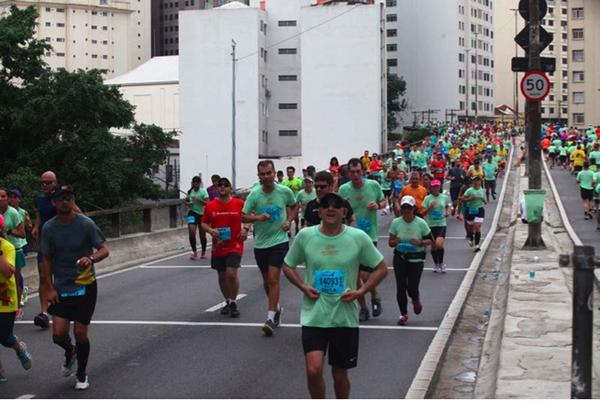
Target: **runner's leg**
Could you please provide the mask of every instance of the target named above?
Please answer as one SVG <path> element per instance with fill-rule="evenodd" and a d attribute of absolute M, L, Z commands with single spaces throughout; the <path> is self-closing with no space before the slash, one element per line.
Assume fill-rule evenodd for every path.
<path fill-rule="evenodd" d="M 332 366 L 332 378 L 333 376 L 335 394 L 337 399 L 348 399 L 350 395 L 350 388 L 351 386 L 348 374 L 348 370 Z"/>
<path fill-rule="evenodd" d="M 408 310 L 407 305 L 407 297 L 406 293 L 407 287 L 407 268 L 408 263 L 402 257 L 397 254 L 394 254 L 393 259 L 393 263 L 396 282 L 396 290 L 397 292 L 396 296 L 401 315 L 406 315 Z"/>
<path fill-rule="evenodd" d="M 305 354 L 307 381 L 308 388 L 311 398 L 316 399 L 324 399 L 326 394 L 325 382 L 323 375 L 324 351 L 312 351 Z"/>

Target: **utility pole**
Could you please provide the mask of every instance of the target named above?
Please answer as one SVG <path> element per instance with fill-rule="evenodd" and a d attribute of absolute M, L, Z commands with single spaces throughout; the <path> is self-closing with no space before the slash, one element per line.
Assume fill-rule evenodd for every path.
<path fill-rule="evenodd" d="M 526 136 L 528 144 L 527 160 L 529 189 L 542 189 L 542 172 L 540 143 L 541 121 L 541 117 L 540 102 L 532 102 L 528 100 L 526 103 Z M 529 39 L 530 45 L 527 57 L 529 70 L 541 69 L 541 62 L 540 55 L 541 51 L 540 34 L 540 0 L 528 0 L 529 18 Z M 525 248 L 532 249 L 542 249 L 546 247 L 542 238 L 542 220 L 541 222 L 528 224 L 528 237 L 525 244 Z"/>
<path fill-rule="evenodd" d="M 469 94 L 471 90 L 469 83 L 470 70 L 469 65 L 469 58 L 471 49 L 465 49 L 466 61 L 466 114 L 466 122 L 468 122 L 469 118 L 469 110 L 471 106 L 470 103 L 469 98 Z"/>
<path fill-rule="evenodd" d="M 475 120 L 477 123 L 478 119 L 478 88 L 479 90 L 478 83 L 478 50 L 477 52 L 478 46 L 478 32 L 475 32 Z"/>
<path fill-rule="evenodd" d="M 231 52 L 232 58 L 232 188 L 234 191 L 237 187 L 236 186 L 236 61 L 237 63 L 236 54 L 236 42 L 232 38 L 232 54 Z"/>
<path fill-rule="evenodd" d="M 519 94 L 518 72 L 515 72 L 514 75 L 515 80 L 514 84 L 514 107 L 515 113 L 514 123 L 515 127 L 518 126 L 519 120 L 519 102 L 518 104 Z M 515 16 L 515 37 L 518 32 L 518 24 L 517 17 L 518 9 L 509 9 L 514 12 Z M 515 57 L 518 57 L 518 45 L 515 41 Z"/>

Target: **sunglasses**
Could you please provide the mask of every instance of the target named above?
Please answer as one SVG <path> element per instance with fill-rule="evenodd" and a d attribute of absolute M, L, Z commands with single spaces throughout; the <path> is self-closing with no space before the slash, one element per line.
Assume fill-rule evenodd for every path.
<path fill-rule="evenodd" d="M 72 195 L 59 195 L 61 196 L 54 197 L 53 200 L 57 202 L 70 201 L 74 198 L 73 197 Z"/>
<path fill-rule="evenodd" d="M 408 209 L 412 209 L 414 207 L 410 205 L 401 205 L 401 209 L 408 210 Z"/>
<path fill-rule="evenodd" d="M 216 186 L 221 187 L 230 187 L 230 185 L 226 183 L 220 183 Z"/>
<path fill-rule="evenodd" d="M 53 181 L 48 181 L 44 180 L 40 182 L 42 183 L 40 184 L 48 186 L 49 185 L 53 184 Z"/>
<path fill-rule="evenodd" d="M 339 209 L 343 208 L 343 205 L 335 203 L 330 203 L 326 205 L 325 204 L 321 205 L 321 208 L 326 209 L 330 208 Z"/>

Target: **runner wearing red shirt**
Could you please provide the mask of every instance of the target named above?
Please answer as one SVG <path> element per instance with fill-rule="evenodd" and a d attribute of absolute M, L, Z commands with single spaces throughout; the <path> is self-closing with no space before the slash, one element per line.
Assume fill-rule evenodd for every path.
<path fill-rule="evenodd" d="M 223 177 L 218 180 L 217 185 L 218 198 L 209 201 L 205 208 L 202 223 L 203 228 L 212 236 L 211 267 L 217 271 L 219 286 L 225 299 L 225 305 L 221 310 L 221 314 L 239 318 L 240 314 L 236 301 L 239 289 L 239 282 L 236 270 L 241 267 L 241 260 L 244 248 L 243 243 L 246 239 L 249 230 L 247 226 L 242 227 L 241 218 L 244 201 L 231 196 L 232 189 L 230 181 Z"/>
<path fill-rule="evenodd" d="M 432 160 L 430 164 L 432 173 L 435 180 L 439 180 L 441 184 L 440 184 L 443 188 L 443 184 L 446 173 L 446 161 L 441 153 L 442 152 L 436 152 L 435 160 Z"/>

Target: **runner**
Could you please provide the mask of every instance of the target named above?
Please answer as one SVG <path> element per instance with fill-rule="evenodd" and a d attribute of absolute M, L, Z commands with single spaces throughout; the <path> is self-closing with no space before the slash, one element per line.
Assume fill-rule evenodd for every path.
<path fill-rule="evenodd" d="M 600 205 L 600 172 L 599 172 L 597 173 L 596 174 L 596 179 L 597 181 L 595 189 L 595 201 L 597 198 L 598 202 L 597 205 Z M 597 208 L 596 214 L 597 220 L 597 231 L 600 231 L 600 208 Z"/>
<path fill-rule="evenodd" d="M 9 241 L 5 239 L 2 233 L 4 229 L 4 218 L 0 214 L 0 298 L 3 302 L 0 302 L 0 344 L 7 348 L 12 348 L 16 353 L 24 369 L 28 370 L 32 367 L 31 356 L 28 351 L 25 343 L 21 341 L 13 334 L 16 312 L 19 307 L 19 303 L 17 293 L 17 285 L 15 277 L 15 251 L 14 247 Z M 7 380 L 4 371 L 0 364 L 0 383 Z"/>
<path fill-rule="evenodd" d="M 589 168 L 589 161 L 586 160 L 583 165 L 583 170 L 577 173 L 576 182 L 580 185 L 580 194 L 582 199 L 584 215 L 584 220 L 593 219 L 591 211 L 592 203 L 594 198 L 595 178 L 595 174 Z"/>
<path fill-rule="evenodd" d="M 340 196 L 348 201 L 353 208 L 356 220 L 356 227 L 368 234 L 376 248 L 378 239 L 378 215 L 377 210 L 386 208 L 386 201 L 380 185 L 376 181 L 364 179 L 364 174 L 363 167 L 359 159 L 351 158 L 348 163 L 351 181 L 341 186 L 339 190 Z M 382 312 L 381 300 L 378 294 L 376 286 L 371 288 L 371 299 L 372 313 L 374 317 L 379 316 Z M 359 317 L 360 321 L 365 321 L 369 319 L 370 314 L 364 297 L 359 297 L 359 303 L 361 307 L 359 313 Z M 369 266 L 360 266 L 360 278 L 363 283 L 367 282 L 369 275 L 372 270 Z"/>
<path fill-rule="evenodd" d="M 452 162 L 452 168 L 448 171 L 447 177 L 450 182 L 450 193 L 452 204 L 452 215 L 454 216 L 456 213 L 457 203 L 461 187 L 463 186 L 464 181 L 466 174 L 464 170 L 460 167 L 460 163 L 456 161 Z"/>
<path fill-rule="evenodd" d="M 287 176 L 288 177 L 283 180 L 282 184 L 292 190 L 294 196 L 296 197 L 303 187 L 303 179 L 294 176 L 295 172 L 295 167 L 289 165 L 286 170 Z M 301 227 L 299 222 L 299 218 L 297 215 L 294 221 L 296 228 L 296 235 Z M 306 170 L 306 176 L 308 176 L 308 170 Z M 290 236 L 291 230 L 288 232 L 288 236 Z"/>
<path fill-rule="evenodd" d="M 475 175 L 472 180 L 471 187 L 465 191 L 462 200 L 466 203 L 465 207 L 467 212 L 465 216 L 466 221 L 470 228 L 468 235 L 469 237 L 469 243 L 475 253 L 480 250 L 481 226 L 484 220 L 485 214 L 484 203 L 485 205 L 485 193 L 481 185 L 481 178 L 477 175 Z"/>
<path fill-rule="evenodd" d="M 279 304 L 280 290 L 280 276 L 283 260 L 289 248 L 287 233 L 290 229 L 292 221 L 296 218 L 298 211 L 294 194 L 288 187 L 274 184 L 275 168 L 272 160 L 261 160 L 257 166 L 258 174 L 261 185 L 252 190 L 244 205 L 242 223 L 254 223 L 254 237 L 255 241 L 254 254 L 263 279 L 263 284 L 268 300 L 267 319 L 262 329 L 266 336 L 272 336 L 276 327 L 280 324 L 282 309 Z"/>
<path fill-rule="evenodd" d="M 362 231 L 343 224 L 345 213 L 343 198 L 334 193 L 329 193 L 321 199 L 320 208 L 322 224 L 302 230 L 296 238 L 285 259 L 284 272 L 289 281 L 305 293 L 301 312 L 302 340 L 305 360 L 308 388 L 311 398 L 325 399 L 326 391 L 323 373 L 324 355 L 329 352 L 328 361 L 331 366 L 336 398 L 350 398 L 350 381 L 347 370 L 357 366 L 359 339 L 358 307 L 355 300 L 373 289 L 385 278 L 387 271 L 383 256 L 372 243 L 371 238 Z M 372 272 L 367 281 L 358 288 L 360 266 L 369 266 Z M 299 264 L 306 264 L 304 279 L 301 278 L 296 269 Z"/>
<path fill-rule="evenodd" d="M 489 204 L 489 198 L 490 194 L 495 201 L 496 197 L 496 179 L 498 172 L 498 165 L 493 159 L 493 155 L 488 155 L 485 160 L 481 166 L 484 172 L 486 200 Z"/>
<path fill-rule="evenodd" d="M 573 172 L 574 174 L 579 172 L 582 171 L 584 163 L 586 159 L 586 155 L 582 145 L 578 145 L 576 149 L 576 150 L 571 153 L 571 157 L 573 162 Z"/>
<path fill-rule="evenodd" d="M 69 185 L 60 185 L 53 190 L 51 200 L 57 211 L 57 216 L 48 221 L 43 227 L 41 247 L 44 258 L 40 283 L 40 290 L 45 294 L 44 299 L 51 304 L 47 311 L 53 316 L 53 342 L 65 350 L 65 360 L 62 370 L 63 376 L 68 377 L 76 373 L 75 390 L 86 390 L 90 385 L 86 371 L 90 350 L 88 330 L 96 304 L 97 288 L 94 265 L 109 256 L 104 236 L 95 223 L 89 218 L 75 212 L 74 207 L 75 192 Z M 72 344 L 69 334 L 71 321 L 74 321 L 75 348 Z"/>
<path fill-rule="evenodd" d="M 23 279 L 20 271 L 26 266 L 25 254 L 23 248 L 27 244 L 24 220 L 16 209 L 9 205 L 8 189 L 0 187 L 0 214 L 4 219 L 4 223 L 2 231 L 4 237 L 15 247 L 15 277 L 17 284 L 17 298 L 19 301 L 19 308 L 16 316 L 19 321 L 22 317 L 23 312 L 20 307 L 20 303 L 23 287 Z"/>
<path fill-rule="evenodd" d="M 401 216 L 394 219 L 390 225 L 388 245 L 394 249 L 393 265 L 396 280 L 397 300 L 400 311 L 400 317 L 397 325 L 406 325 L 408 320 L 407 295 L 411 297 L 413 305 L 413 310 L 416 315 L 420 314 L 423 308 L 419 291 L 420 278 L 424 267 L 425 254 L 425 247 L 430 245 L 433 241 L 431 231 L 426 222 L 415 214 L 417 204 L 415 199 L 411 196 L 405 196 L 400 200 Z"/>
<path fill-rule="evenodd" d="M 9 205 L 16 209 L 24 222 L 25 232 L 31 232 L 32 224 L 30 217 L 29 212 L 22 208 L 21 205 L 23 194 L 19 188 L 8 189 L 8 199 Z M 17 276 L 17 280 L 18 288 L 21 292 L 20 301 L 20 307 L 17 313 L 17 320 L 23 317 L 23 312 L 22 308 L 28 300 L 28 288 L 24 286 L 23 277 L 19 269 Z M 23 258 L 25 258 L 27 254 L 27 242 L 26 238 L 21 238 L 21 248 L 23 252 Z M 26 266 L 26 259 L 25 264 Z"/>
<path fill-rule="evenodd" d="M 434 273 L 446 273 L 446 267 L 444 263 L 444 242 L 446 234 L 448 211 L 450 204 L 448 197 L 441 193 L 442 184 L 437 179 L 431 182 L 431 194 L 426 197 L 423 203 L 424 211 L 427 223 L 431 230 L 435 242 L 432 244 L 431 253 L 434 263 Z"/>
<path fill-rule="evenodd" d="M 320 200 L 324 196 L 329 193 L 334 192 L 334 180 L 332 174 L 326 171 L 317 172 L 315 179 L 315 186 L 317 198 L 308 202 L 305 208 L 305 225 L 308 227 L 318 225 L 322 222 L 321 221 L 319 210 Z M 346 200 L 344 200 L 344 207 L 346 210 L 346 214 L 344 217 L 344 224 L 350 226 L 354 226 L 354 213 L 350 203 Z"/>
<path fill-rule="evenodd" d="M 216 184 L 218 197 L 207 204 L 203 214 L 202 223 L 203 229 L 212 236 L 211 268 L 217 271 L 219 287 L 225 300 L 225 306 L 220 310 L 221 315 L 229 315 L 236 318 L 241 315 L 236 301 L 239 290 L 239 283 L 237 271 L 240 267 L 244 248 L 243 243 L 247 238 L 249 228 L 241 225 L 242 210 L 244 205 L 243 200 L 232 197 L 232 189 L 230 181 L 226 177 L 221 177 Z"/>
<path fill-rule="evenodd" d="M 410 184 L 405 186 L 400 193 L 399 199 L 395 202 L 394 207 L 394 212 L 396 217 L 399 217 L 401 215 L 401 211 L 400 202 L 397 201 L 407 196 L 411 196 L 416 202 L 416 208 L 415 212 L 417 216 L 424 217 L 422 204 L 424 200 L 428 193 L 427 189 L 420 184 L 420 177 L 418 172 L 412 172 L 410 176 Z"/>
<path fill-rule="evenodd" d="M 193 176 L 191 186 L 187 194 L 186 202 L 190 207 L 187 217 L 189 240 L 192 251 L 190 256 L 190 260 L 197 260 L 198 256 L 196 238 L 196 233 L 198 230 L 201 243 L 202 252 L 200 258 L 205 260 L 207 244 L 206 234 L 201 224 L 205 206 L 209 200 L 209 195 L 205 188 L 201 187 L 202 182 L 200 176 Z"/>
<path fill-rule="evenodd" d="M 306 177 L 304 180 L 304 188 L 297 194 L 296 199 L 298 206 L 299 210 L 301 227 L 304 227 L 306 225 L 305 220 L 306 205 L 317 197 L 316 190 L 315 192 L 313 179 L 310 177 Z"/>
<path fill-rule="evenodd" d="M 446 161 L 443 157 L 443 153 L 438 151 L 436 154 L 435 159 L 432 160 L 430 164 L 434 179 L 439 181 L 441 186 L 443 187 L 444 179 L 446 175 Z"/>
<path fill-rule="evenodd" d="M 212 185 L 206 188 L 206 190 L 209 196 L 209 200 L 211 200 L 215 199 L 219 196 L 218 194 L 218 190 L 217 185 L 220 178 L 220 176 L 216 174 L 215 174 L 211 176 L 211 181 Z"/>

